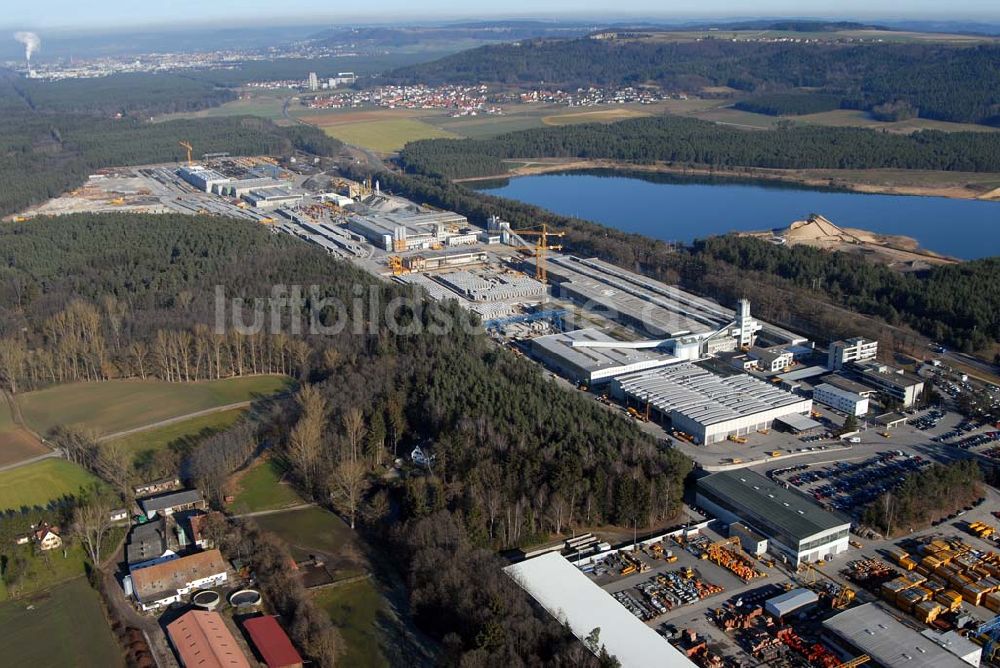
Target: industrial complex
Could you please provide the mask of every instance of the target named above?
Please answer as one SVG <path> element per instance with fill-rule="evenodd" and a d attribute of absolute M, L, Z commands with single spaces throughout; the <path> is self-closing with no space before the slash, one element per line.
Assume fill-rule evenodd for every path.
<path fill-rule="evenodd" d="M 312 164 L 217 156 L 180 165 L 156 165 L 97 173 L 86 187 L 43 206 L 36 213 L 70 212 L 76 207 L 213 214 L 249 220 L 308 243 L 381 279 L 472 312 L 495 343 L 541 365 L 551 378 L 632 419 L 662 447 L 679 449 L 697 461 L 680 526 L 645 537 L 638 517 L 627 541 L 615 547 L 587 534 L 532 551 L 504 571 L 592 651 L 606 650 L 624 666 L 772 666 L 831 668 L 978 665 L 983 646 L 995 632 L 981 622 L 992 600 L 1000 613 L 1000 559 L 983 544 L 932 551 L 926 536 L 907 548 L 933 561 L 897 559 L 903 574 L 878 560 L 879 551 L 861 556 L 859 537 L 884 550 L 896 547 L 881 536 L 859 534 L 859 508 L 929 462 L 894 436 L 923 394 L 923 377 L 880 361 L 878 341 L 860 338 L 817 343 L 755 315 L 747 298 L 723 304 L 597 259 L 573 255 L 550 243 L 562 234 L 544 228 L 517 230 L 497 218 L 479 221 L 383 192 L 378 183 L 359 183 Z M 238 566 L 227 562 L 197 531 L 206 503 L 195 491 L 173 491 L 142 500 L 143 521 L 131 530 L 122 585 L 138 611 L 154 613 L 184 603 L 205 591 L 246 587 Z M 245 636 L 214 635 L 215 612 L 180 617 L 168 629 L 174 651 L 186 662 L 197 654 L 210 663 Z M 265 615 L 241 622 L 258 655 L 293 666 L 299 657 L 274 618 Z M 851 449 L 893 438 L 892 450 L 862 454 Z"/>

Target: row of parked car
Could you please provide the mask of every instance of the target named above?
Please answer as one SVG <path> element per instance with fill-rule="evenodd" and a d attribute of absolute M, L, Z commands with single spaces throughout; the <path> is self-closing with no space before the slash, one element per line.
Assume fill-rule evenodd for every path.
<path fill-rule="evenodd" d="M 908 421 L 909 424 L 915 427 L 919 430 L 924 431 L 928 430 L 936 426 L 946 414 L 942 409 L 932 409 L 931 411 L 917 418 Z"/>
<path fill-rule="evenodd" d="M 965 419 L 953 429 L 943 434 L 936 436 L 931 439 L 934 442 L 942 442 L 956 438 L 957 438 L 973 431 L 979 427 L 979 425 L 976 421 Z"/>
<path fill-rule="evenodd" d="M 919 456 L 908 456 L 897 451 L 883 453 L 859 463 L 840 462 L 822 469 L 794 474 L 787 481 L 797 487 L 807 487 L 820 481 L 824 484 L 804 490 L 823 505 L 845 512 L 854 511 L 901 484 L 907 475 L 930 465 L 929 461 Z"/>

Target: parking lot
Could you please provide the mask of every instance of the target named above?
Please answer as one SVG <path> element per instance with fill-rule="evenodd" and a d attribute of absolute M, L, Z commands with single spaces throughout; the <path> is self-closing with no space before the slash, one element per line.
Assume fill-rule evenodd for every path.
<path fill-rule="evenodd" d="M 919 455 L 909 455 L 900 450 L 882 452 L 857 462 L 837 462 L 823 467 L 794 466 L 770 470 L 768 474 L 773 480 L 787 484 L 810 496 L 825 508 L 851 515 L 880 496 L 901 484 L 907 476 L 931 465 L 929 460 Z"/>

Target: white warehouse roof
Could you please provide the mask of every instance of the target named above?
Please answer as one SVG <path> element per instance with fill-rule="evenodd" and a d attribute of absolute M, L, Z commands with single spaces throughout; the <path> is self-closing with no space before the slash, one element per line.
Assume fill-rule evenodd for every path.
<path fill-rule="evenodd" d="M 615 657 L 623 668 L 645 668 L 650 666 L 690 668 L 695 665 L 654 630 L 638 619 L 609 594 L 558 553 L 550 553 L 504 568 L 505 572 L 561 623 L 565 623 L 581 642 L 596 628 L 600 627 L 600 640 L 609 654 Z"/>
<path fill-rule="evenodd" d="M 585 328 L 568 332 L 535 338 L 530 342 L 533 352 L 547 361 L 573 367 L 578 373 L 587 375 L 593 380 L 654 368 L 675 362 L 677 358 L 641 349 L 628 348 L 576 346 L 575 343 L 585 342 L 614 342 L 614 339 L 602 331 L 594 328 Z"/>
<path fill-rule="evenodd" d="M 781 618 L 806 606 L 817 603 L 819 598 L 815 591 L 803 588 L 797 588 L 767 600 L 765 603 L 765 610 L 774 617 Z"/>
<path fill-rule="evenodd" d="M 703 425 L 709 425 L 785 407 L 797 407 L 802 404 L 803 398 L 746 374 L 739 374 L 723 377 L 689 363 L 685 363 L 623 376 L 617 380 L 624 392 L 640 400 L 647 401 L 663 413 L 675 411 Z"/>

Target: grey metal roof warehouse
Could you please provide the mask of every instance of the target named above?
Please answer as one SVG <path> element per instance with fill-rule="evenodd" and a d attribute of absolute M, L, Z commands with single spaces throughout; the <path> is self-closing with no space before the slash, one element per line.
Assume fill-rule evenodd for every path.
<path fill-rule="evenodd" d="M 709 425 L 759 413 L 772 409 L 801 404 L 804 399 L 749 375 L 741 374 L 723 377 L 689 363 L 684 363 L 668 367 L 631 374 L 620 379 L 622 391 L 641 400 L 647 400 L 655 407 L 665 413 L 676 411 L 703 425 Z"/>
<path fill-rule="evenodd" d="M 823 622 L 824 628 L 838 638 L 871 657 L 874 662 L 886 668 L 969 668 L 963 660 L 914 630 L 904 625 L 874 603 L 869 603 L 841 613 Z"/>
<path fill-rule="evenodd" d="M 710 492 L 713 496 L 728 500 L 740 506 L 753 509 L 789 535 L 802 541 L 816 534 L 849 524 L 847 520 L 827 511 L 798 494 L 786 489 L 763 476 L 747 469 L 717 473 L 698 480 L 698 489 Z"/>

